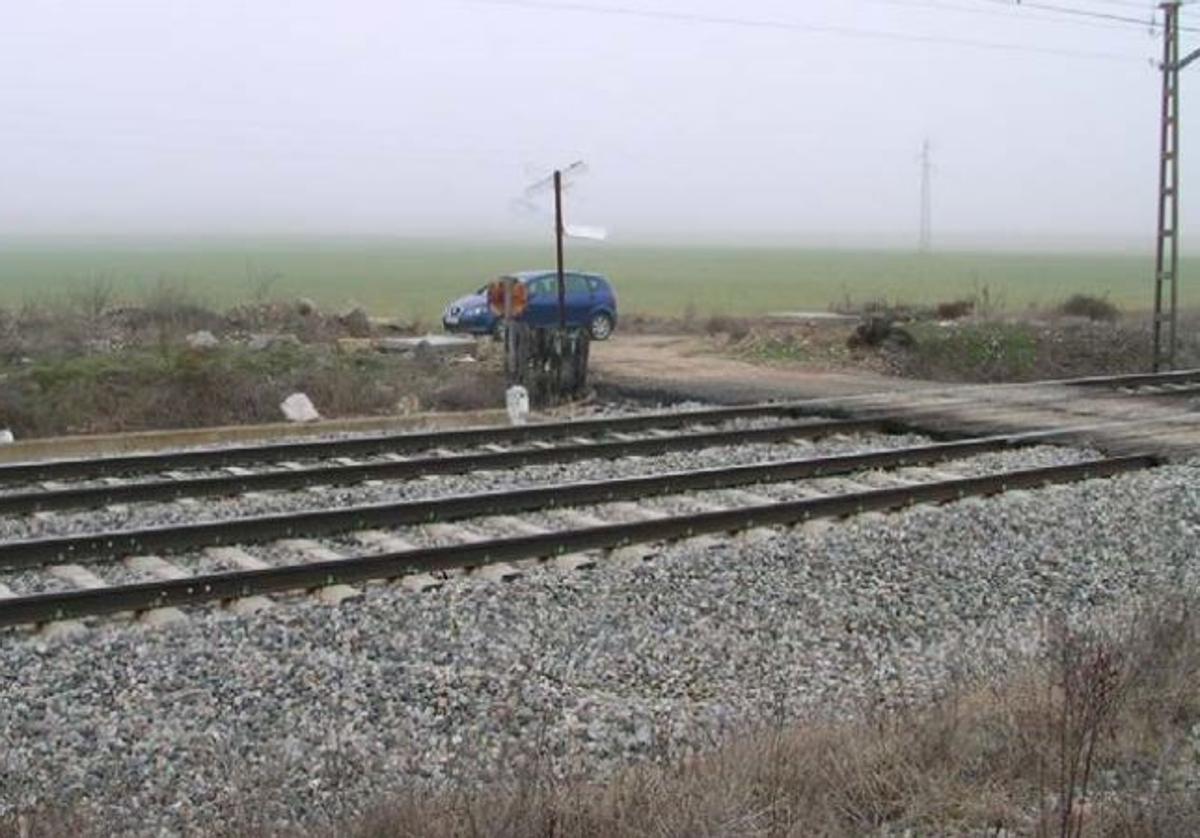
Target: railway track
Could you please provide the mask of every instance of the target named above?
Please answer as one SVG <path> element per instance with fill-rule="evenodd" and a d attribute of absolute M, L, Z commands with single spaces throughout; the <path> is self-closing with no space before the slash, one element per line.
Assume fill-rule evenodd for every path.
<path fill-rule="evenodd" d="M 757 498 L 736 506 L 673 514 L 651 514 L 640 520 L 611 523 L 583 514 L 583 525 L 542 532 L 537 524 L 517 527 L 523 534 L 497 538 L 467 538 L 464 543 L 417 547 L 395 535 L 375 542 L 396 547 L 379 554 L 345 555 L 313 543 L 306 548 L 316 560 L 272 566 L 260 560 L 247 570 L 194 574 L 153 557 L 169 570 L 161 580 L 16 596 L 0 599 L 0 626 L 44 623 L 126 612 L 145 612 L 181 606 L 235 600 L 290 591 L 307 591 L 456 569 L 471 571 L 512 561 L 545 559 L 586 550 L 609 550 L 639 544 L 798 523 L 817 518 L 831 518 L 1108 476 L 1154 466 L 1152 457 L 1119 457 L 1048 467 L 1007 471 L 979 476 L 941 478 L 880 488 L 868 488 L 773 502 Z M 316 511 L 308 515 L 244 519 L 189 526 L 0 544 L 0 567 L 7 570 L 44 568 L 56 562 L 97 565 L 123 557 L 226 544 L 243 545 L 306 535 L 325 535 L 512 514 L 518 512 L 566 508 L 706 489 L 726 489 L 901 466 L 936 463 L 1009 446 L 1013 443 L 999 439 L 937 444 L 916 448 L 743 467 L 462 496 L 367 508 Z"/>
<path fill-rule="evenodd" d="M 139 552 L 168 552 L 237 543 L 251 543 L 285 538 L 325 536 L 358 529 L 440 523 L 487 515 L 506 515 L 535 510 L 644 499 L 664 494 L 729 488 L 852 473 L 858 471 L 928 464 L 1031 444 L 1030 438 L 997 437 L 844 455 L 650 475 L 609 480 L 543 486 L 430 499 L 313 510 L 288 514 L 251 517 L 122 531 L 0 542 L 0 571 L 24 569 L 59 562 L 96 562 Z"/>
<path fill-rule="evenodd" d="M 563 445 L 456 454 L 452 453 L 409 459 L 388 459 L 367 463 L 342 462 L 309 466 L 301 466 L 250 473 L 238 469 L 232 474 L 197 476 L 179 475 L 166 479 L 100 485 L 66 486 L 0 493 L 0 514 L 96 507 L 120 503 L 173 500 L 177 498 L 295 490 L 319 485 L 328 486 L 348 485 L 371 480 L 396 480 L 435 475 L 456 474 L 635 456 L 650 456 L 733 444 L 752 445 L 885 429 L 886 423 L 876 420 L 836 420 L 787 423 L 758 428 L 726 429 L 632 439 L 589 440 Z M 0 466 L 0 482 L 5 476 Z"/>
<path fill-rule="evenodd" d="M 699 410 L 659 412 L 502 427 L 485 427 L 438 431 L 354 436 L 334 439 L 322 439 L 87 458 L 47 460 L 0 465 L 0 485 L 66 480 L 118 478 L 149 474 L 161 474 L 177 470 L 222 469 L 296 461 L 384 455 L 402 455 L 439 449 L 451 450 L 490 445 L 534 445 L 575 438 L 617 436 L 630 433 L 663 431 L 677 428 L 729 422 L 746 419 L 788 419 L 815 412 L 805 405 L 780 403 L 727 407 Z"/>
<path fill-rule="evenodd" d="M 419 588 L 439 583 L 430 573 L 479 572 L 521 562 L 770 527 L 1121 474 L 1157 464 L 1155 456 L 1136 453 L 1056 466 L 1014 469 L 966 476 L 934 472 L 914 480 L 908 471 L 1051 441 L 1074 428 L 957 439 L 918 446 L 660 473 L 264 515 L 0 542 L 0 574 L 19 575 L 25 589 L 31 576 L 51 573 L 75 589 L 13 591 L 0 575 L 0 626 L 37 625 L 124 613 L 148 614 L 184 606 L 256 599 L 290 592 L 342 590 L 369 581 L 422 579 Z M 871 405 L 865 418 L 820 418 L 816 413 L 856 397 L 491 428 L 383 435 L 0 466 L 0 516 L 42 514 L 141 503 L 491 472 L 534 466 L 659 455 L 727 446 L 762 445 L 841 434 L 912 430 L 914 407 L 902 421 Z M 1149 376 L 1117 376 L 1054 383 L 1108 391 L 1112 397 L 1154 389 L 1173 394 L 1200 391 L 1200 370 Z M 929 391 L 930 411 L 971 398 L 968 389 Z M 444 527 L 452 521 L 471 525 L 418 543 L 403 531 Z M 797 486 L 801 496 L 775 499 L 759 494 L 766 486 Z M 675 500 L 671 511 L 628 508 L 652 498 Z M 298 560 L 271 561 L 273 544 L 300 554 Z M 841 487 L 806 483 L 847 475 Z M 719 502 L 697 499 L 694 493 L 727 493 Z M 105 582 L 94 571 L 102 571 L 134 581 Z M 751 427 L 719 427 L 746 419 L 767 423 Z M 502 532 L 479 533 L 474 525 L 495 528 L 503 521 Z M 555 512 L 564 519 L 549 527 L 544 519 Z"/>

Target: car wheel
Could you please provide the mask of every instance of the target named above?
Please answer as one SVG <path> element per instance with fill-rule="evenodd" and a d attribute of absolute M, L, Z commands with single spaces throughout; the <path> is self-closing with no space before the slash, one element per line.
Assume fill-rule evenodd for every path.
<path fill-rule="evenodd" d="M 599 341 L 607 340 L 611 336 L 613 329 L 613 322 L 611 317 L 607 314 L 603 312 L 597 312 L 591 319 L 589 325 L 589 331 L 592 339 Z"/>

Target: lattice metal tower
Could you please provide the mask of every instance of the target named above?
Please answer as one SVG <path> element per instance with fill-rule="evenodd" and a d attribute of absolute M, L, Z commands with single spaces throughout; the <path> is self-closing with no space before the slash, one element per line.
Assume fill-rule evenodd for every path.
<path fill-rule="evenodd" d="M 1158 221 L 1156 250 L 1153 371 L 1174 367 L 1177 343 L 1179 179 L 1179 70 L 1180 72 L 1178 17 L 1180 2 L 1174 0 L 1162 4 L 1165 19 L 1162 70 L 1162 112 L 1160 154 Z"/>

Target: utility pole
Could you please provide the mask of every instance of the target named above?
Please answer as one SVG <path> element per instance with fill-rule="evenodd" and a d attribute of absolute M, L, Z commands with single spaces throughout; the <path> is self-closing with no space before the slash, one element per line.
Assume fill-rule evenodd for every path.
<path fill-rule="evenodd" d="M 1178 22 L 1179 0 L 1171 0 L 1162 4 L 1165 19 L 1162 70 L 1162 86 L 1158 213 L 1155 280 L 1153 371 L 1174 367 L 1176 357 L 1178 284 L 1179 128 L 1179 74 L 1182 64 L 1179 60 L 1179 41 Z"/>
<path fill-rule="evenodd" d="M 554 210 L 557 292 L 560 330 L 566 329 L 564 258 L 564 240 L 567 236 L 582 238 L 603 240 L 607 234 L 603 228 L 574 226 L 570 227 L 564 224 L 563 197 L 564 189 L 570 186 L 572 178 L 586 172 L 587 167 L 581 159 L 561 169 L 556 169 L 550 174 L 529 185 L 524 191 L 524 197 L 516 201 L 518 206 L 537 209 L 531 200 L 548 188 L 553 191 Z"/>
<path fill-rule="evenodd" d="M 923 143 L 920 158 L 922 174 L 921 185 L 920 226 L 918 250 L 922 253 L 928 253 L 931 249 L 932 227 L 931 184 L 932 165 L 931 146 L 929 139 L 925 139 Z"/>
<path fill-rule="evenodd" d="M 565 231 L 563 223 L 562 202 L 562 171 L 557 169 L 553 172 L 553 181 L 555 205 L 556 257 L 557 285 L 559 320 L 560 329 L 565 330 L 566 326 L 565 309 L 565 289 L 563 243 Z"/>

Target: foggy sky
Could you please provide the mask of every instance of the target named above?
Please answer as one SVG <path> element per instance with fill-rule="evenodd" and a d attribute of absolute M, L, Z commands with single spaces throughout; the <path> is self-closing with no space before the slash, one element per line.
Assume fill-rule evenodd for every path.
<path fill-rule="evenodd" d="M 522 216 L 510 206 L 527 182 L 546 169 L 581 158 L 591 167 L 568 199 L 569 220 L 608 226 L 615 239 L 783 239 L 819 243 L 903 243 L 915 241 L 919 207 L 919 148 L 925 137 L 934 143 L 934 241 L 976 241 L 1001 246 L 1032 242 L 1149 244 L 1154 233 L 1159 77 L 1151 63 L 1160 42 L 1143 28 L 1091 21 L 1047 21 L 1047 15 L 978 0 L 579 0 L 585 5 L 789 22 L 809 29 L 676 20 L 457 0 L 13 0 L 0 31 L 0 233 L 362 233 L 400 235 L 525 236 L 544 231 L 545 219 Z M 1200 119 L 1200 68 L 1185 72 L 1182 170 L 1186 179 Z M 1102 54 L 1097 58 L 901 40 L 857 33 L 864 30 Z M 1200 228 L 1200 174 L 1193 199 L 1185 179 L 1183 226 Z M 1137 15 L 1137 9 L 1087 0 L 1061 0 L 1066 6 Z"/>

